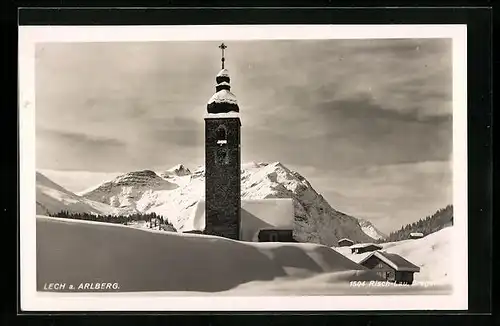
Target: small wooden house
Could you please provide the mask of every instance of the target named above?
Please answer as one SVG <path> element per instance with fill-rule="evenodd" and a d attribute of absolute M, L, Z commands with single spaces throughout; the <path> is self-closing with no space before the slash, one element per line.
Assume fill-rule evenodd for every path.
<path fill-rule="evenodd" d="M 345 238 L 338 240 L 338 246 L 341 247 L 351 246 L 355 243 L 352 240 Z"/>
<path fill-rule="evenodd" d="M 374 251 L 382 249 L 382 247 L 376 244 L 370 243 L 360 243 L 362 244 L 357 244 L 353 245 L 350 247 L 353 254 L 360 254 L 362 253 Z"/>
<path fill-rule="evenodd" d="M 410 239 L 418 239 L 423 237 L 424 236 L 423 233 L 417 232 L 412 232 L 414 233 L 410 233 Z"/>
<path fill-rule="evenodd" d="M 414 279 L 414 272 L 420 272 L 420 268 L 402 257 L 396 254 L 379 251 L 376 251 L 371 254 L 358 263 L 377 272 L 378 275 L 388 281 L 403 284 L 412 284 Z"/>

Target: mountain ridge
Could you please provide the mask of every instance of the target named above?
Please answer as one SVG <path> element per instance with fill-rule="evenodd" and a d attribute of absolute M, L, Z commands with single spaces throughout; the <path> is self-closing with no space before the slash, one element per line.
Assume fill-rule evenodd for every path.
<path fill-rule="evenodd" d="M 350 238 L 357 242 L 370 242 L 375 239 L 364 232 L 358 219 L 336 210 L 312 186 L 309 181 L 298 172 L 290 170 L 280 162 L 267 163 L 263 162 L 242 164 L 241 183 L 242 181 L 242 199 L 292 198 L 295 212 L 294 233 L 297 241 L 319 243 L 331 246 L 336 245 L 338 240 L 342 238 Z M 86 193 L 80 193 L 80 197 L 91 203 L 96 202 L 107 206 L 110 210 L 128 213 L 156 213 L 166 217 L 177 229 L 181 229 L 198 201 L 204 198 L 204 169 L 203 165 L 192 172 L 180 163 L 167 171 L 174 172 L 164 174 L 150 170 L 135 171 L 123 174 L 111 180 L 105 182 Z"/>

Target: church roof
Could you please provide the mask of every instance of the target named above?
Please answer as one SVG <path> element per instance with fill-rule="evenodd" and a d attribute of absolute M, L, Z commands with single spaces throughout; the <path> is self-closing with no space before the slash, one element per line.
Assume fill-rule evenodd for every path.
<path fill-rule="evenodd" d="M 226 103 L 230 104 L 237 105 L 237 101 L 236 97 L 233 93 L 226 89 L 223 89 L 212 96 L 207 103 L 207 104 L 216 103 Z"/>
<path fill-rule="evenodd" d="M 280 229 L 289 230 L 293 229 L 294 211 L 293 200 L 290 198 L 271 198 L 267 199 L 241 199 L 241 212 L 240 239 L 243 241 L 252 241 L 258 234 L 260 230 L 271 229 Z M 193 231 L 203 231 L 205 228 L 205 200 L 198 201 L 189 218 L 181 229 L 182 232 Z"/>
<path fill-rule="evenodd" d="M 207 113 L 218 113 L 239 112 L 239 108 L 238 103 L 236 97 L 230 90 L 230 79 L 228 70 L 223 68 L 216 76 L 216 93 L 208 100 L 207 105 Z"/>

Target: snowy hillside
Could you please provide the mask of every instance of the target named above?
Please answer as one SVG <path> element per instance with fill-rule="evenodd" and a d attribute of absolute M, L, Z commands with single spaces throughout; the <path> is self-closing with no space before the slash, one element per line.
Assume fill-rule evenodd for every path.
<path fill-rule="evenodd" d="M 294 230 L 295 236 L 299 241 L 320 243 L 331 246 L 336 244 L 339 239 L 347 237 L 357 242 L 374 241 L 361 228 L 356 218 L 347 215 L 333 209 L 323 197 L 315 191 L 307 180 L 296 172 L 290 170 L 279 162 L 271 163 L 251 163 L 242 165 L 241 187 L 243 199 L 288 198 L 294 198 L 295 218 L 295 225 Z M 105 183 L 93 190 L 82 195 L 86 198 L 115 207 L 129 208 L 145 213 L 155 212 L 165 217 L 173 224 L 176 229 L 181 229 L 199 200 L 204 198 L 204 168 L 200 167 L 192 173 L 182 165 L 179 165 L 161 174 L 163 178 L 153 171 L 131 172 Z"/>
<path fill-rule="evenodd" d="M 375 227 L 372 223 L 366 220 L 358 218 L 359 223 L 362 229 L 367 235 L 376 240 L 386 239 L 387 235 L 382 232 Z"/>
<path fill-rule="evenodd" d="M 67 190 L 49 179 L 42 174 L 38 172 L 36 174 L 36 210 L 37 214 L 43 214 L 56 213 L 64 210 L 65 211 L 76 213 L 81 213 L 110 214 L 114 215 L 119 214 L 124 214 L 126 210 L 117 209 L 103 203 L 90 200 L 77 195 Z"/>
<path fill-rule="evenodd" d="M 440 288 L 429 289 L 417 286 L 407 287 L 351 287 L 348 282 L 364 280 L 368 281 L 380 279 L 375 273 L 352 261 L 328 247 L 316 244 L 286 243 L 259 243 L 241 242 L 218 237 L 136 229 L 124 226 L 95 222 L 58 219 L 37 216 L 37 289 L 42 290 L 45 283 L 58 282 L 77 285 L 84 283 L 116 282 L 116 292 L 157 291 L 173 295 L 185 294 L 236 295 L 242 294 L 259 295 L 290 295 L 359 294 L 423 292 L 441 292 Z"/>
<path fill-rule="evenodd" d="M 453 227 L 449 227 L 431 234 L 423 238 L 400 241 L 380 244 L 383 248 L 382 250 L 400 255 L 414 264 L 420 267 L 420 272 L 415 274 L 415 281 L 430 281 L 442 284 L 451 283 L 451 246 L 450 244 Z M 352 254 L 349 247 L 339 247 L 334 249 L 348 258 L 357 263 L 372 253 Z"/>
<path fill-rule="evenodd" d="M 410 240 L 406 240 L 381 244 L 385 250 L 391 253 L 397 253 L 421 268 L 421 272 L 415 274 L 415 279 L 422 281 L 432 280 L 434 282 L 451 282 L 452 262 L 452 248 L 451 243 L 453 227 L 447 227 L 424 237 L 419 239 Z"/>

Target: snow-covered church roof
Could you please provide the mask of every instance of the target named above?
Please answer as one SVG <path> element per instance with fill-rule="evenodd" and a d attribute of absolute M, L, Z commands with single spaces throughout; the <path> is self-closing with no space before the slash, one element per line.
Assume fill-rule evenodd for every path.
<path fill-rule="evenodd" d="M 222 69 L 216 76 L 216 91 L 214 95 L 208 100 L 207 105 L 207 112 L 210 114 L 218 114 L 234 112 L 239 112 L 238 102 L 235 95 L 230 91 L 230 80 L 229 73 L 227 69 Z"/>
<path fill-rule="evenodd" d="M 207 103 L 207 104 L 216 103 L 226 103 L 238 105 L 237 100 L 235 95 L 231 92 L 229 90 L 223 89 L 212 96 Z"/>
<path fill-rule="evenodd" d="M 278 229 L 289 230 L 293 229 L 294 211 L 293 200 L 290 198 L 270 198 L 266 199 L 241 199 L 241 213 L 240 240 L 245 241 L 252 241 L 257 237 L 260 230 L 271 229 Z M 196 207 L 192 210 L 191 214 L 180 230 L 181 232 L 198 231 L 203 231 L 205 228 L 205 201 L 201 200 L 196 203 Z"/>

